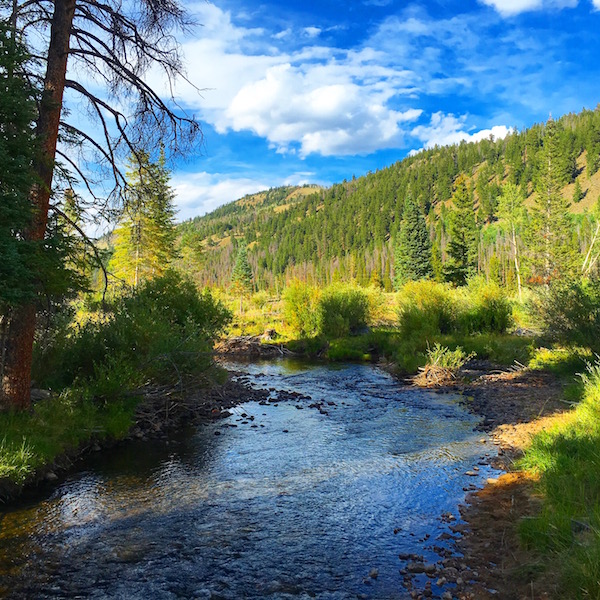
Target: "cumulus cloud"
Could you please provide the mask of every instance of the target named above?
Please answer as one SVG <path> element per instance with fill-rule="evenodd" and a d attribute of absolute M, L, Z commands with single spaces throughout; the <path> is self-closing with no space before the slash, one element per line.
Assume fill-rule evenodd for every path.
<path fill-rule="evenodd" d="M 182 221 L 197 216 L 205 214 L 226 203 L 237 200 L 245 195 L 269 188 L 274 184 L 257 179 L 242 177 L 237 178 L 217 173 L 197 172 L 199 173 L 184 174 L 180 173 L 175 175 L 172 181 L 172 185 L 175 195 L 175 202 L 179 211 L 176 218 Z"/>
<path fill-rule="evenodd" d="M 445 114 L 441 112 L 436 112 L 431 117 L 429 125 L 420 125 L 412 129 L 412 135 L 420 140 L 425 148 L 459 143 L 462 141 L 479 141 L 492 136 L 496 139 L 502 139 L 512 132 L 512 129 L 502 125 L 495 126 L 490 129 L 486 129 L 471 133 L 465 132 L 466 120 L 465 116 L 456 117 L 454 114 Z"/>
<path fill-rule="evenodd" d="M 479 0 L 484 4 L 493 7 L 503 16 L 512 16 L 524 12 L 539 10 L 550 9 L 559 10 L 565 8 L 572 8 L 578 5 L 578 0 Z M 593 0 L 595 6 L 600 0 Z"/>
<path fill-rule="evenodd" d="M 290 185 L 301 185 L 314 182 L 314 172 L 302 172 L 294 173 L 283 178 L 264 177 L 265 179 L 249 177 L 233 177 L 227 174 L 219 173 L 209 173 L 204 171 L 192 173 L 176 173 L 171 182 L 175 195 L 175 202 L 178 209 L 177 220 L 182 221 L 208 213 L 222 205 L 239 199 L 248 194 L 252 194 L 275 186 Z"/>
<path fill-rule="evenodd" d="M 447 19 L 432 19 L 422 8 L 412 5 L 401 14 L 383 20 L 359 46 L 349 49 L 319 43 L 321 30 L 314 26 L 269 33 L 259 28 L 245 27 L 233 22 L 231 14 L 207 2 L 195 4 L 199 23 L 203 23 L 202 36 L 183 45 L 191 79 L 197 88 L 204 88 L 200 95 L 192 85 L 180 84 L 176 91 L 181 103 L 221 133 L 249 131 L 269 142 L 272 148 L 281 153 L 294 153 L 303 158 L 309 155 L 364 155 L 383 149 L 406 147 L 411 131 L 424 132 L 431 129 L 431 137 L 444 138 L 443 131 L 434 130 L 434 124 L 417 123 L 425 117 L 419 98 L 459 94 L 466 91 L 501 94 L 515 85 L 501 68 L 511 60 L 508 47 L 516 44 L 509 40 L 500 40 L 496 53 L 491 57 L 481 35 L 486 26 L 482 15 L 460 15 Z M 446 133 L 448 142 L 465 138 L 465 122 Z M 518 79 L 522 74 L 518 65 L 509 64 Z M 518 0 L 505 0 L 504 8 L 515 6 Z M 551 0 L 556 5 L 574 0 Z M 521 0 L 535 3 L 543 0 Z"/>
<path fill-rule="evenodd" d="M 183 105 L 201 113 L 201 119 L 213 125 L 219 133 L 249 131 L 268 140 L 273 148 L 282 153 L 337 155 L 367 154 L 383 148 L 401 147 L 404 141 L 403 124 L 417 119 L 422 111 L 411 106 L 417 75 L 392 63 L 391 58 L 373 48 L 343 49 L 315 43 L 322 30 L 316 27 L 304 27 L 294 33 L 290 28 L 266 37 L 261 29 L 242 27 L 233 23 L 231 14 L 209 3 L 196 5 L 198 20 L 203 23 L 202 38 L 186 42 L 183 47 L 189 69 L 188 75 L 196 87 L 202 89 L 201 94 L 191 85 L 179 83 L 176 92 Z M 281 42 L 283 49 L 268 45 L 269 38 L 275 45 Z M 298 47 L 293 47 L 289 40 L 294 40 Z"/>

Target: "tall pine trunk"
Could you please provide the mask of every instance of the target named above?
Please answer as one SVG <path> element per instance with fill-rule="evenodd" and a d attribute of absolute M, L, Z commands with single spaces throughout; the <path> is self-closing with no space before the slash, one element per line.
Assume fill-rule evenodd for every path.
<path fill-rule="evenodd" d="M 55 0 L 52 20 L 50 41 L 47 57 L 47 67 L 35 135 L 39 145 L 34 171 L 38 179 L 31 192 L 31 202 L 34 209 L 32 225 L 26 233 L 26 238 L 33 241 L 42 241 L 46 235 L 50 198 L 60 119 L 64 92 L 71 30 L 77 0 Z M 5 340 L 6 353 L 2 378 L 2 403 L 6 408 L 24 409 L 30 406 L 31 369 L 35 328 L 36 307 L 34 302 L 15 309 L 11 315 Z"/>

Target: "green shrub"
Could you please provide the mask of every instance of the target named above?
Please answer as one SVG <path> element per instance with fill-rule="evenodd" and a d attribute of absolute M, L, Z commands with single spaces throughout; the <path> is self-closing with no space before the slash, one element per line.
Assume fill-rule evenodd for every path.
<path fill-rule="evenodd" d="M 49 387 L 63 387 L 71 384 L 76 380 L 95 386 L 100 396 L 110 397 L 124 384 L 135 385 L 141 377 L 164 378 L 207 363 L 202 358 L 210 349 L 215 336 L 221 332 L 231 317 L 229 311 L 207 291 L 199 293 L 192 282 L 171 270 L 163 276 L 147 282 L 136 293 L 116 299 L 110 312 L 87 322 L 69 331 L 42 355 L 38 375 Z"/>
<path fill-rule="evenodd" d="M 503 289 L 496 282 L 487 282 L 481 277 L 474 277 L 469 282 L 467 289 L 467 310 L 463 317 L 465 327 L 469 333 L 505 333 L 512 323 L 512 307 Z"/>
<path fill-rule="evenodd" d="M 467 288 L 456 289 L 447 284 L 442 284 L 430 281 L 416 281 L 405 284 L 401 289 L 399 295 L 398 316 L 400 328 L 403 334 L 409 336 L 418 333 L 423 336 L 430 336 L 451 334 L 504 333 L 511 324 L 512 307 L 502 289 L 495 283 L 487 282 L 481 277 L 471 279 Z"/>
<path fill-rule="evenodd" d="M 569 280 L 555 282 L 546 290 L 540 293 L 537 299 L 533 302 L 534 307 L 542 322 L 547 335 L 558 341 L 587 347 L 596 352 L 600 351 L 600 280 Z"/>
<path fill-rule="evenodd" d="M 297 280 L 293 280 L 286 288 L 283 295 L 283 311 L 285 320 L 295 333 L 302 337 L 308 337 L 316 335 L 319 330 L 319 322 L 318 307 L 320 296 L 320 291 L 316 288 L 308 285 Z"/>
<path fill-rule="evenodd" d="M 329 338 L 339 338 L 357 332 L 366 326 L 369 315 L 369 298 L 366 292 L 360 288 L 347 284 L 334 284 L 325 289 L 319 303 L 319 333 Z"/>
<path fill-rule="evenodd" d="M 464 364 L 475 356 L 474 351 L 468 354 L 459 346 L 452 350 L 436 342 L 433 347 L 428 347 L 427 352 L 427 364 L 430 366 L 448 370 L 452 372 L 459 370 Z"/>
<path fill-rule="evenodd" d="M 398 298 L 398 317 L 400 330 L 402 334 L 408 337 L 416 333 L 424 336 L 453 333 L 460 323 L 461 303 L 457 293 L 448 285 L 430 281 L 422 280 L 408 282 L 400 290 Z"/>

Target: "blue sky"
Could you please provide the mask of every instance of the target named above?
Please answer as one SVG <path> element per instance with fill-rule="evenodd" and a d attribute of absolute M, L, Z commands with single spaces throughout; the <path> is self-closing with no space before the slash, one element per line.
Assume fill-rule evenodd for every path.
<path fill-rule="evenodd" d="M 382 168 L 421 148 L 494 135 L 501 138 L 511 128 L 520 129 L 553 116 L 596 106 L 600 101 L 600 0 L 433 0 L 412 2 L 384 0 L 250 2 L 246 0 L 202 1 L 185 3 L 200 25 L 182 43 L 189 78 L 203 93 L 182 82 L 175 88 L 180 103 L 202 123 L 205 139 L 202 153 L 177 166 L 172 174 L 180 220 L 204 213 L 246 194 L 273 186 L 311 182 L 327 185 Z"/>

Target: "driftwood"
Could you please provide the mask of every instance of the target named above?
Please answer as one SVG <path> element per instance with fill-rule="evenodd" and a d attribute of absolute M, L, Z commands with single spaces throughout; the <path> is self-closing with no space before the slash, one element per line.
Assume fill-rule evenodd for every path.
<path fill-rule="evenodd" d="M 269 339 L 262 334 L 261 336 L 237 336 L 228 338 L 222 341 L 215 346 L 215 352 L 219 354 L 226 354 L 267 357 L 288 356 L 295 355 L 281 344 L 263 343 Z"/>

